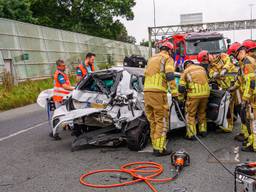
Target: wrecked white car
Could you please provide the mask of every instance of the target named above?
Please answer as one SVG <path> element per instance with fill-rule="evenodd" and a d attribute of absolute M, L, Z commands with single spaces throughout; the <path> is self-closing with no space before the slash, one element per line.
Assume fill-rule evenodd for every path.
<path fill-rule="evenodd" d="M 118 67 L 92 73 L 78 84 L 76 88 L 67 99 L 65 103 L 55 110 L 51 119 L 53 135 L 58 135 L 62 128 L 67 125 L 71 128 L 72 134 L 75 138 L 72 144 L 72 149 L 75 150 L 89 145 L 104 146 L 116 146 L 125 141 L 129 149 L 137 151 L 143 149 L 146 145 L 149 138 L 149 124 L 144 113 L 143 85 L 144 79 L 144 70 L 137 68 L 128 68 Z M 228 110 L 230 95 L 227 91 L 212 90 L 208 105 L 207 117 L 209 121 L 213 121 L 220 126 L 226 126 L 227 122 L 226 118 Z M 170 130 L 185 127 L 184 114 L 184 105 L 175 100 L 168 93 L 168 100 L 170 108 Z M 47 95 L 49 95 L 48 99 L 52 96 L 49 90 L 40 94 L 38 98 L 38 102 L 41 106 L 46 105 L 42 101 L 47 99 Z M 177 82 L 178 84 L 180 74 L 176 73 Z"/>

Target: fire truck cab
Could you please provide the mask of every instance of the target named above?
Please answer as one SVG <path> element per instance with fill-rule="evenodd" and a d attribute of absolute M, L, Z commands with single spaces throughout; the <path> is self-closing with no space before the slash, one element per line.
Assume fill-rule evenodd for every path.
<path fill-rule="evenodd" d="M 199 52 L 203 50 L 207 50 L 210 54 L 217 54 L 228 51 L 227 50 L 227 42 L 229 45 L 230 41 L 228 38 L 226 43 L 225 38 L 224 38 L 223 34 L 216 32 L 211 32 L 208 31 L 204 32 L 196 32 L 182 33 L 176 34 L 168 38 L 162 40 L 157 43 L 161 43 L 167 40 L 174 44 L 174 56 L 176 63 L 176 68 L 180 68 L 185 60 L 193 60 L 194 62 L 198 62 L 197 60 L 197 56 Z"/>

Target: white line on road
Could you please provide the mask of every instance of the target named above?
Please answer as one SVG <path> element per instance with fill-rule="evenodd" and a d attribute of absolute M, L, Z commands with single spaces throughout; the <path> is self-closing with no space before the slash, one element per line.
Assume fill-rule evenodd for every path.
<path fill-rule="evenodd" d="M 45 122 L 43 122 L 28 128 L 17 132 L 9 135 L 5 137 L 1 138 L 0 137 L 0 142 L 1 142 L 8 139 L 23 133 L 29 131 L 33 129 L 41 126 L 49 122 L 47 121 Z"/>

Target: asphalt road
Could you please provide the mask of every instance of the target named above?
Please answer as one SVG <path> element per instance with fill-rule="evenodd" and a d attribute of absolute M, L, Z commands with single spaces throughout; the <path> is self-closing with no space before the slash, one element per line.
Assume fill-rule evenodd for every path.
<path fill-rule="evenodd" d="M 46 113 L 35 104 L 25 107 L 5 112 L 0 114 L 0 152 L 1 156 L 0 161 L 0 192 L 70 192 L 93 191 L 105 192 L 134 191 L 151 191 L 146 184 L 140 183 L 122 188 L 108 189 L 93 189 L 82 186 L 79 182 L 80 175 L 86 171 L 103 168 L 118 168 L 125 163 L 137 161 L 153 161 L 164 164 L 165 170 L 163 176 L 169 176 L 171 172 L 170 157 L 154 157 L 148 152 L 131 152 L 125 146 L 117 148 L 94 148 L 73 152 L 70 151 L 71 137 L 68 131 L 61 133 L 62 141 L 52 141 L 48 136 L 48 126 Z M 209 155 L 198 142 L 187 141 L 182 138 L 179 132 L 169 134 L 174 151 L 181 148 L 185 149 L 191 156 L 191 165 L 185 168 L 177 180 L 173 182 L 155 185 L 159 192 L 178 192 L 177 188 L 185 188 L 190 192 L 232 192 L 234 179 L 217 163 L 209 163 Z M 233 153 L 235 147 L 239 146 L 240 143 L 233 141 L 234 134 L 218 134 L 212 131 L 208 137 L 202 140 L 214 151 L 219 151 L 217 155 L 223 154 L 221 151 L 229 151 Z M 94 176 L 89 180 L 96 183 L 116 182 L 120 179 L 114 179 L 114 173 L 110 177 L 104 174 Z M 239 158 L 241 162 L 248 160 L 256 160 L 256 155 L 252 153 L 239 152 Z M 226 163 L 227 167 L 233 171 L 235 163 Z M 235 132 L 238 132 L 239 123 L 237 123 Z"/>

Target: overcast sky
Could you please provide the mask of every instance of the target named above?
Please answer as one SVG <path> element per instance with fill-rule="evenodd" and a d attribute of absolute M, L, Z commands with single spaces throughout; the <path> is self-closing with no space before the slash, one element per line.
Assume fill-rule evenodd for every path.
<path fill-rule="evenodd" d="M 156 26 L 169 25 L 174 25 L 180 23 L 180 14 L 203 12 L 203 22 L 225 21 L 234 20 L 239 20 L 250 19 L 250 9 L 249 4 L 254 3 L 253 12 L 253 18 L 256 19 L 256 0 L 180 0 L 176 1 L 172 0 L 155 0 L 156 6 Z M 138 44 L 142 39 L 148 39 L 147 27 L 153 26 L 153 0 L 136 0 L 136 6 L 133 8 L 135 16 L 133 21 L 123 21 L 123 22 L 127 28 L 129 35 L 135 36 Z M 225 32 L 225 36 L 230 38 L 234 41 L 242 41 L 250 37 L 250 30 L 245 31 Z M 253 32 L 253 38 L 256 39 L 256 28 Z"/>

